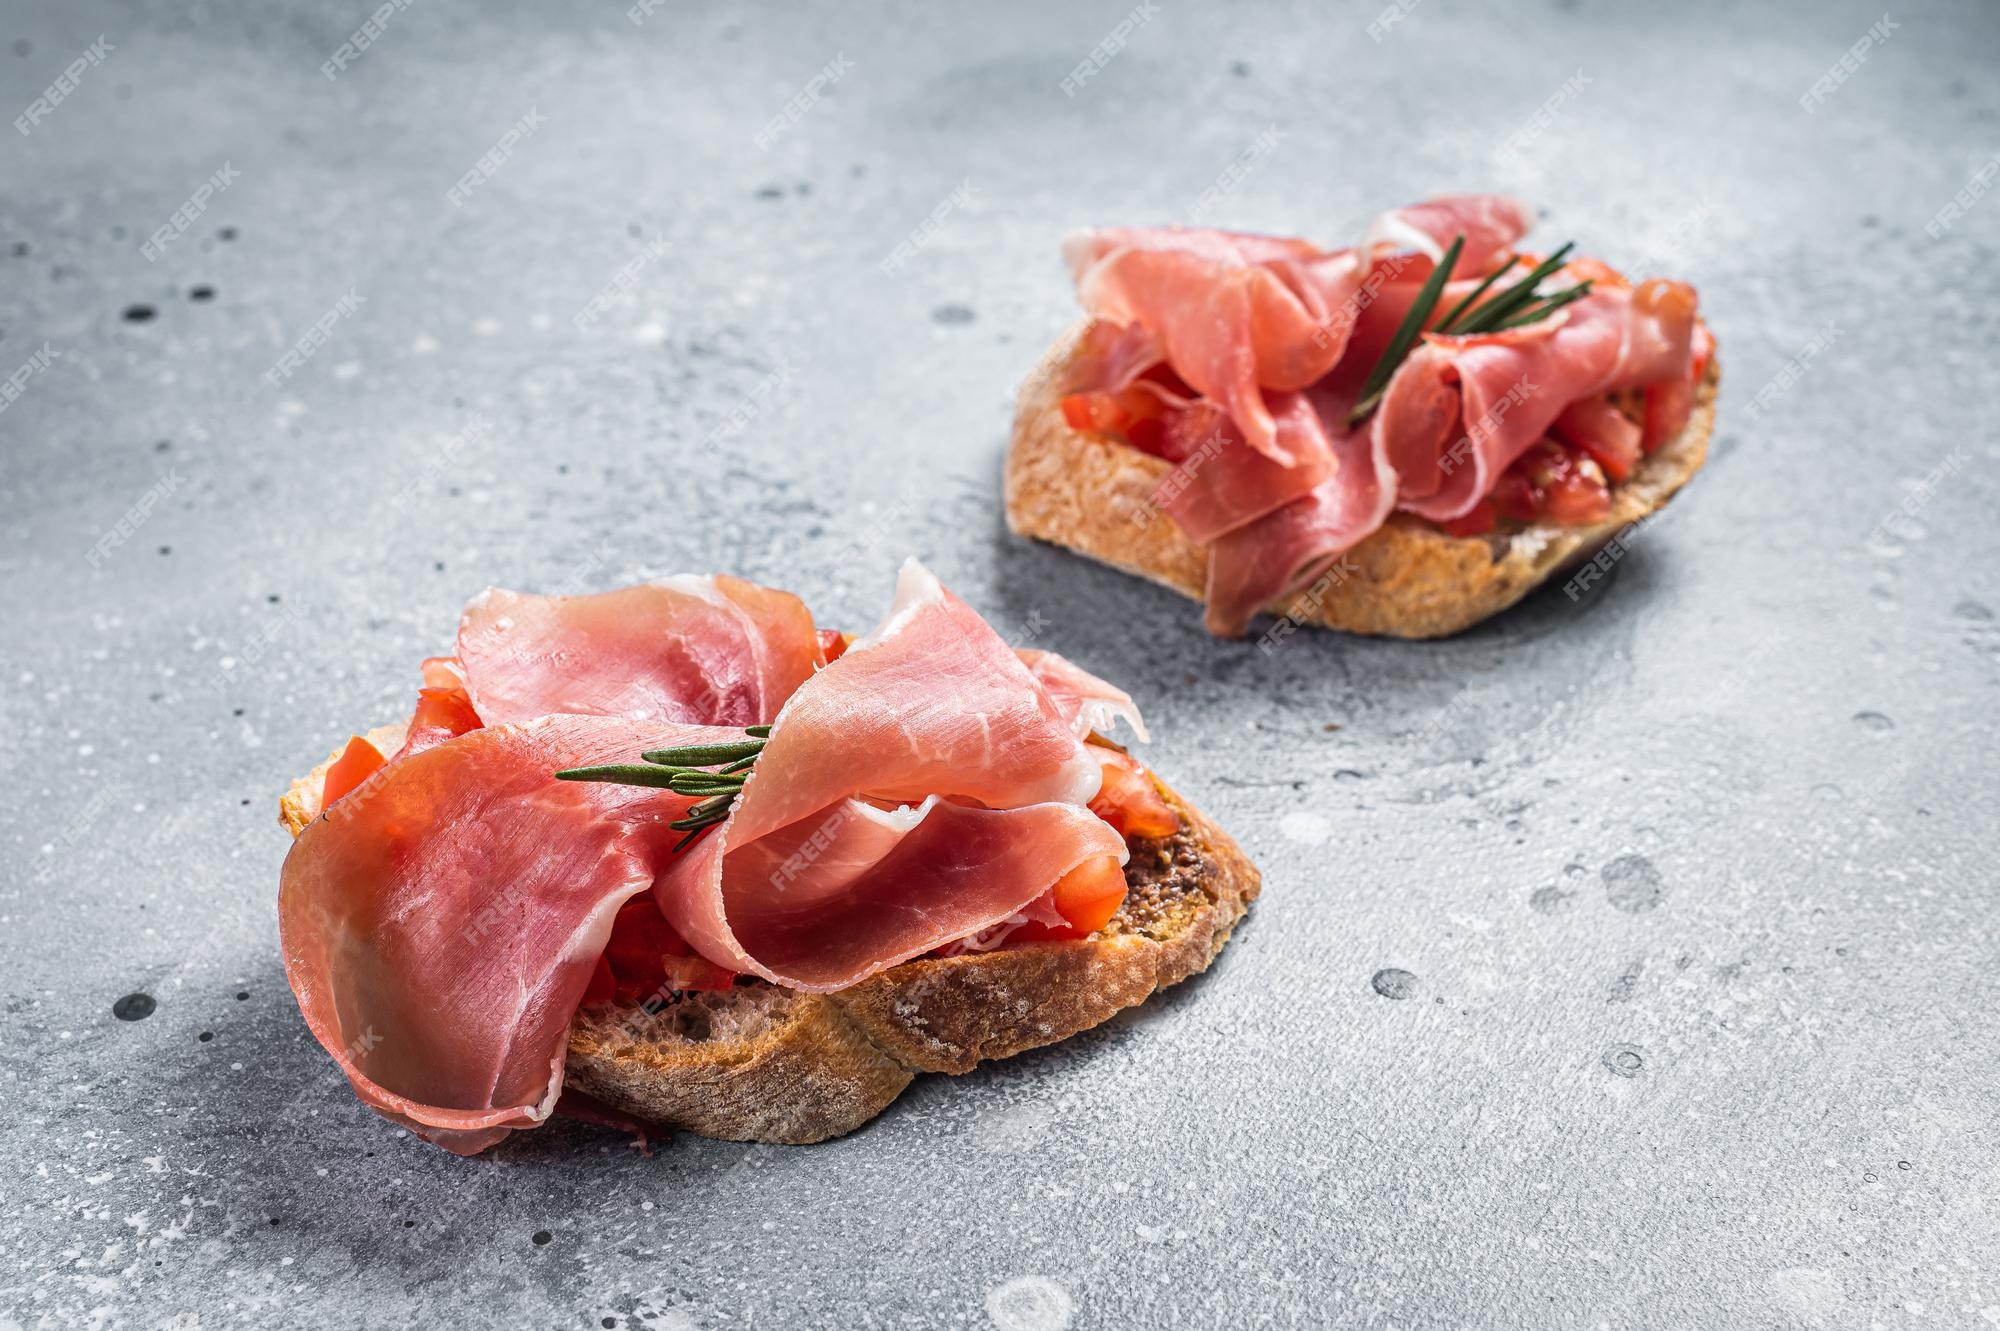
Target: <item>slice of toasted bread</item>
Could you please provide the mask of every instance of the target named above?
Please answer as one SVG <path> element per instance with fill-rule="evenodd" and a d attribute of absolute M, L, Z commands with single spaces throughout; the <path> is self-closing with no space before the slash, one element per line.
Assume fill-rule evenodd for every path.
<path fill-rule="evenodd" d="M 1452 635 L 1512 605 L 1540 584 L 1579 567 L 1613 535 L 1664 506 L 1704 462 L 1713 423 L 1718 370 L 1712 358 L 1686 428 L 1639 463 L 1627 480 L 1613 487 L 1608 516 L 1586 527 L 1538 523 L 1515 532 L 1456 539 L 1427 521 L 1400 512 L 1346 554 L 1342 579 L 1266 607 L 1274 615 L 1362 634 L 1424 639 Z M 1053 351 L 1021 389 L 1004 478 L 1006 515 L 1012 531 L 1060 545 L 1204 600 L 1208 549 L 1191 541 L 1153 504 L 1153 493 L 1172 465 L 1115 439 L 1072 429 L 1061 412 L 1061 387 L 1082 340 L 1074 336 L 1067 347 Z"/>
<path fill-rule="evenodd" d="M 645 1121 L 725 1140 L 804 1144 L 845 1134 L 879 1114 L 921 1072 L 955 1073 L 1074 1035 L 1208 967 L 1260 888 L 1260 875 L 1234 841 L 1156 777 L 1155 785 L 1181 816 L 1181 830 L 1166 839 L 1131 841 L 1127 899 L 1107 927 L 1087 940 L 1021 944 L 988 952 L 908 961 L 834 995 L 803 994 L 758 980 L 741 980 L 728 991 L 677 994 L 655 1008 L 616 1005 L 585 1008 L 572 1020 L 566 1082 L 609 1107 Z M 280 820 L 295 836 L 318 815 L 324 777 L 338 750 L 282 797 Z M 404 728 L 388 725 L 367 735 L 386 754 L 401 746 Z"/>

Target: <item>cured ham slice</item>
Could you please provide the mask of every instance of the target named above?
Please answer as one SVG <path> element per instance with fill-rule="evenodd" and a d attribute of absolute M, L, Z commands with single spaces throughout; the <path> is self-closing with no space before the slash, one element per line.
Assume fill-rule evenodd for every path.
<path fill-rule="evenodd" d="M 1422 517 L 1441 522 L 1467 514 L 1491 488 L 1505 468 L 1545 434 L 1572 404 L 1601 394 L 1680 375 L 1689 361 L 1694 319 L 1693 292 L 1677 283 L 1649 283 L 1635 290 L 1599 289 L 1546 321 L 1495 334 L 1461 337 L 1431 336 L 1399 369 L 1378 415 L 1390 455 L 1405 475 L 1435 480 L 1429 485 L 1404 484 L 1401 507 Z M 1459 398 L 1457 435 L 1446 445 L 1437 428 L 1436 399 L 1453 395 Z M 1426 402 L 1421 412 L 1409 410 L 1410 402 Z"/>
<path fill-rule="evenodd" d="M 1118 719 L 1125 719 L 1141 742 L 1151 739 L 1136 704 L 1128 693 L 1087 672 L 1056 653 L 1034 649 L 1017 649 L 1017 655 L 1059 710 L 1075 734 L 1083 738 L 1094 732 L 1109 734 Z"/>
<path fill-rule="evenodd" d="M 1086 808 L 1101 783 L 1101 770 L 1031 671 L 979 617 L 913 561 L 903 567 L 894 613 L 873 633 L 856 641 L 786 704 L 727 822 L 674 863 L 656 889 L 664 914 L 697 949 L 720 965 L 808 991 L 828 992 L 1004 920 L 1090 857 L 1127 855 L 1122 838 Z M 831 839 L 838 850 L 806 853 Z"/>
<path fill-rule="evenodd" d="M 1087 934 L 1123 893 L 1124 836 L 1090 807 L 1111 769 L 1079 735 L 1119 714 L 1140 725 L 1129 696 L 1051 653 L 1015 651 L 914 561 L 904 567 L 892 615 L 822 668 L 786 688 L 796 634 L 819 656 L 810 619 L 762 589 L 717 578 L 710 588 L 758 624 L 752 632 L 731 612 L 705 619 L 721 644 L 703 642 L 651 587 L 627 604 L 634 616 L 672 622 L 650 658 L 606 623 L 604 599 L 482 598 L 466 618 L 513 618 L 461 636 L 466 689 L 501 681 L 487 699 L 527 696 L 532 685 L 563 705 L 641 703 L 651 716 L 558 714 L 442 735 L 374 772 L 303 830 L 285 863 L 278 906 L 286 969 L 308 1025 L 371 1108 L 448 1149 L 468 1155 L 548 1118 L 560 1102 L 569 1023 L 582 1001 L 612 1001 L 659 975 L 669 987 L 727 987 L 739 973 L 814 992 L 838 989 L 894 964 L 1040 910 Z M 560 769 L 635 762 L 645 750 L 743 741 L 743 730 L 660 718 L 710 696 L 749 721 L 770 715 L 771 733 L 727 819 L 684 848 L 676 828 L 695 798 L 652 787 L 557 779 Z M 549 678 L 579 623 L 602 644 L 632 648 L 624 692 L 603 670 L 577 667 L 585 692 Z M 1109 808 L 1125 821 L 1156 819 L 1122 770 Z M 521 633 L 528 664 L 501 659 L 492 645 Z M 436 661 L 426 673 L 439 693 L 455 689 L 456 670 Z M 687 673 L 689 660 L 716 671 L 722 686 Z"/>
<path fill-rule="evenodd" d="M 623 902 L 653 886 L 657 866 L 679 835 L 665 827 L 689 801 L 658 789 L 555 781 L 560 767 L 619 761 L 646 747 L 739 738 L 742 732 L 609 718 L 564 716 L 482 729 L 417 753 L 377 773 L 367 790 L 342 801 L 301 833 L 285 863 L 279 898 L 279 921 L 287 975 L 308 1025 L 370 1107 L 455 1152 L 468 1155 L 549 1116 L 559 1095 L 568 1028 Z"/>
<path fill-rule="evenodd" d="M 1378 528 L 1395 505 L 1396 474 L 1387 461 L 1378 413 L 1355 428 L 1343 428 L 1330 444 L 1338 470 L 1306 495 L 1249 524 L 1222 535 L 1211 546 L 1205 602 L 1205 627 L 1218 636 L 1240 636 L 1261 607 L 1307 588 L 1343 553 Z M 1346 408 L 1336 398 L 1333 410 L 1321 409 L 1329 420 L 1343 420 Z"/>
<path fill-rule="evenodd" d="M 1535 322 L 1472 336 L 1434 331 L 1464 300 L 1485 298 L 1532 221 L 1527 207 L 1509 197 L 1463 194 L 1395 209 L 1374 219 L 1354 249 L 1324 251 L 1305 241 L 1178 228 L 1097 230 L 1072 235 L 1064 249 L 1083 307 L 1096 318 L 1078 348 L 1062 409 L 1071 427 L 1108 433 L 1174 463 L 1153 498 L 1190 541 L 1208 547 L 1207 622 L 1214 632 L 1240 634 L 1260 607 L 1304 587 L 1399 508 L 1459 533 L 1489 529 L 1500 510 L 1513 522 L 1540 518 L 1528 481 L 1513 478 L 1526 504 L 1492 502 L 1502 477 L 1554 428 L 1579 458 L 1594 457 L 1615 482 L 1637 459 L 1686 424 L 1705 346 L 1692 287 L 1658 279 L 1635 285 L 1595 259 L 1573 258 L 1552 281 L 1594 283 L 1591 294 Z M 1347 424 L 1346 414 L 1455 239 L 1459 254 L 1418 345 L 1396 370 L 1359 432 Z M 1644 388 L 1644 425 L 1625 429 L 1605 394 Z M 1594 506 L 1550 500 L 1546 512 L 1558 521 L 1580 521 Z"/>
<path fill-rule="evenodd" d="M 493 588 L 473 600 L 460 622 L 457 656 L 475 712 L 489 725 L 563 713 L 738 726 L 768 722 L 821 660 L 811 614 L 797 597 L 728 576 L 683 577 L 593 595 L 564 597 L 534 596 Z"/>

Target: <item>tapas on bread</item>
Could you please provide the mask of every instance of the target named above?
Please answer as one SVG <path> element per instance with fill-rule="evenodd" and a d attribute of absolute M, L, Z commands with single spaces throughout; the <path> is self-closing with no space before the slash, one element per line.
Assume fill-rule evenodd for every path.
<path fill-rule="evenodd" d="M 1101 732 L 1121 718 L 1145 738 L 1130 696 L 1049 651 L 1017 650 L 914 560 L 903 566 L 889 617 L 858 639 L 820 627 L 797 596 L 730 577 L 680 577 L 595 595 L 550 598 L 489 589 L 466 606 L 453 655 L 429 660 L 411 719 L 353 738 L 284 797 L 281 816 L 296 838 L 281 875 L 279 918 L 286 971 L 307 1024 L 368 1107 L 451 1151 L 471 1155 L 558 1112 L 745 1140 L 808 1142 L 847 1131 L 881 1110 L 921 1070 L 953 1072 L 1068 1036 L 1207 966 L 1258 889 L 1257 874 L 1231 840 Z"/>
<path fill-rule="evenodd" d="M 1529 210 L 1505 196 L 1446 197 L 1382 214 L 1354 246 L 1326 250 L 1307 240 L 1175 227 L 1089 230 L 1072 236 L 1063 249 L 1087 319 L 1023 386 L 1007 463 L 1006 504 L 1011 527 L 1162 582 L 1204 602 L 1210 632 L 1240 637 L 1262 609 L 1281 615 L 1278 634 L 1302 622 L 1404 638 L 1447 635 L 1495 613 L 1661 507 L 1702 463 L 1713 418 L 1716 348 L 1688 283 L 1658 277 L 1637 282 L 1566 244 L 1544 254 L 1522 249 Z"/>

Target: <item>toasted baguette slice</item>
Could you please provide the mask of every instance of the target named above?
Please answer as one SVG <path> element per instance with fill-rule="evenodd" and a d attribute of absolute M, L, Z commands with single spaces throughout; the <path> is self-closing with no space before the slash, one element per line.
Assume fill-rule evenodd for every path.
<path fill-rule="evenodd" d="M 883 1111 L 920 1072 L 963 1073 L 977 1064 L 1066 1039 L 1208 967 L 1261 887 L 1259 873 L 1235 843 L 1200 812 L 1155 778 L 1159 791 L 1181 816 L 1182 828 L 1168 839 L 1131 841 L 1126 902 L 1105 929 L 1087 940 L 1022 944 L 989 952 L 907 962 L 833 995 L 804 994 L 757 980 L 740 980 L 730 991 L 678 994 L 656 1010 L 617 1005 L 586 1008 L 571 1023 L 566 1083 L 613 1109 L 647 1122 L 726 1140 L 805 1144 L 846 1134 Z M 325 774 L 338 750 L 282 797 L 280 821 L 296 836 L 318 815 Z M 367 738 L 386 754 L 401 746 L 403 726 L 372 730 Z"/>
<path fill-rule="evenodd" d="M 1712 358 L 1687 426 L 1612 488 L 1610 512 L 1602 522 L 1578 528 L 1542 522 L 1514 532 L 1455 539 L 1426 521 L 1400 513 L 1346 554 L 1347 575 L 1331 586 L 1267 606 L 1271 613 L 1350 632 L 1418 639 L 1454 634 L 1512 605 L 1543 582 L 1576 569 L 1626 526 L 1662 508 L 1704 462 L 1713 423 L 1718 370 Z M 1021 391 L 1003 479 L 1007 520 L 1015 533 L 1052 542 L 1203 601 L 1208 548 L 1191 542 L 1155 506 L 1151 496 L 1172 465 L 1117 440 L 1072 429 L 1061 414 L 1061 388 L 1082 341 L 1075 336 L 1067 347 L 1052 351 Z"/>

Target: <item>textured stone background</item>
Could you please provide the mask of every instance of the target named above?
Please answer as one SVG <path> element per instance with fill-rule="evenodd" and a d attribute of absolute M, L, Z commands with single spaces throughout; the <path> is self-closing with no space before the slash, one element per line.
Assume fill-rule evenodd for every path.
<path fill-rule="evenodd" d="M 636 26 L 617 0 L 574 6 L 417 0 L 334 82 L 319 71 L 369 5 L 194 6 L 78 0 L 0 14 L 0 111 L 15 116 L 101 33 L 112 49 L 28 135 L 0 130 L 0 375 L 52 348 L 0 419 L 1 939 L 0 1328 L 918 1326 L 1964 1326 L 2000 1322 L 1994 832 L 1996 199 L 1933 238 L 1925 224 L 2000 151 L 2000 16 L 1973 2 L 1911 8 L 1811 113 L 1798 100 L 1881 16 L 1873 5 L 1501 7 L 1427 0 L 1376 42 L 1364 7 L 1163 5 L 1073 98 L 1059 82 L 1121 18 L 1125 2 L 789 11 L 671 0 Z M 423 1146 L 360 1109 L 296 1015 L 276 952 L 277 794 L 350 730 L 396 716 L 477 589 L 594 590 L 669 571 L 723 569 L 799 590 L 833 623 L 870 624 L 912 552 L 993 618 L 1132 688 L 1154 721 L 1150 760 L 1239 835 L 1267 872 L 1266 898 L 1210 975 L 1071 1044 L 955 1081 L 929 1079 L 852 1139 L 802 1150 L 677 1141 L 646 1159 L 604 1133 L 556 1125 L 470 1163 Z M 1693 278 L 1723 344 L 1722 422 L 1708 471 L 1581 604 L 1554 590 L 1461 639 L 1429 646 L 1304 635 L 1272 655 L 1203 637 L 1194 605 L 1003 531 L 995 483 L 1013 387 L 1072 313 L 1056 243 L 1075 224 L 1180 218 L 1240 157 L 1248 166 L 1204 220 L 1345 241 L 1376 208 L 1450 188 L 1507 187 L 1547 208 L 1546 237 Z M 225 162 L 240 175 L 155 262 L 139 245 Z M 264 372 L 350 290 L 363 303 L 278 387 Z M 853 66 L 765 151 L 753 136 L 837 56 Z M 460 207 L 446 191 L 531 111 L 543 122 Z M 631 297 L 580 331 L 571 317 L 652 241 Z M 941 227 L 894 273 L 881 263 L 956 190 Z M 105 536 L 154 487 L 170 491 L 126 540 Z M 1815 339 L 1825 348 L 1785 391 L 1780 371 Z M 746 399 L 762 405 L 740 433 L 710 442 Z M 158 1001 L 141 1021 L 113 1016 L 132 993 Z"/>

